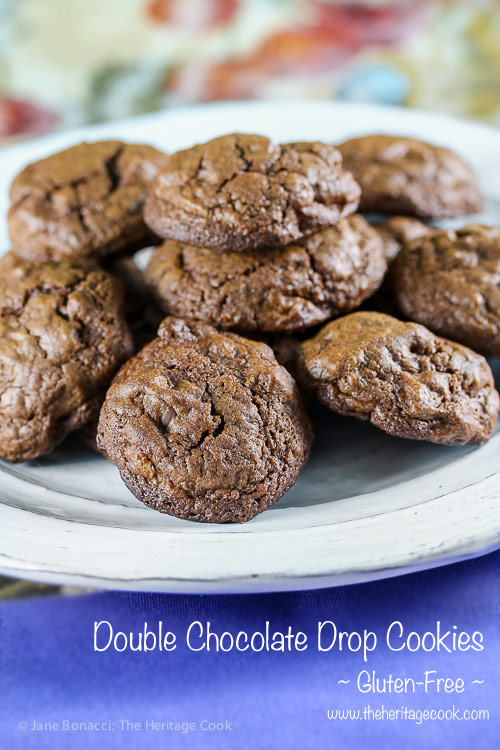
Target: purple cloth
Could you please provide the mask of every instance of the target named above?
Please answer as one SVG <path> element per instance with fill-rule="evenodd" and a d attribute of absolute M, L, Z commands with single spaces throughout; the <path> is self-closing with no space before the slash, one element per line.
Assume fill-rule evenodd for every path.
<path fill-rule="evenodd" d="M 420 748 L 445 750 L 449 748 L 497 749 L 500 732 L 500 552 L 482 558 L 426 572 L 360 585 L 306 592 L 261 595 L 201 596 L 163 595 L 113 592 L 72 598 L 48 598 L 7 603 L 0 605 L 0 712 L 2 748 L 51 748 L 207 748 L 303 750 L 325 748 Z M 215 632 L 261 631 L 269 619 L 272 631 L 289 627 L 303 631 L 310 636 L 310 648 L 301 652 L 191 652 L 184 643 L 187 626 L 194 621 L 210 621 Z M 385 645 L 385 632 L 392 621 L 401 621 L 406 633 L 435 631 L 437 619 L 445 630 L 483 633 L 483 651 L 391 652 Z M 117 631 L 140 631 L 145 620 L 153 631 L 161 619 L 165 627 L 178 635 L 178 648 L 170 652 L 93 652 L 94 621 L 109 620 Z M 356 682 L 358 673 L 364 669 L 381 677 L 392 675 L 421 681 L 425 670 L 437 670 L 438 676 L 464 679 L 464 693 L 360 694 Z M 489 720 L 425 720 L 327 719 L 327 709 L 361 709 L 369 705 L 372 710 L 409 709 L 489 710 Z M 342 631 L 374 631 L 381 641 L 365 663 L 361 652 L 340 651 L 318 652 L 316 645 L 317 621 L 334 620 Z M 33 722 L 109 722 L 109 730 L 32 730 Z M 167 722 L 193 722 L 197 728 L 184 734 Z M 202 730 L 202 721 L 224 724 L 224 730 Z M 152 722 L 164 723 L 164 729 L 152 729 Z"/>

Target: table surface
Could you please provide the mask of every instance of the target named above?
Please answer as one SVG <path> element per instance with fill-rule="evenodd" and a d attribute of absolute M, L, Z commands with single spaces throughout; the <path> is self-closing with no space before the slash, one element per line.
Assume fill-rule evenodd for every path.
<path fill-rule="evenodd" d="M 340 588 L 264 595 L 190 596 L 113 592 L 74 597 L 50 597 L 0 603 L 2 646 L 0 733 L 4 747 L 43 750 L 119 747 L 123 750 L 161 747 L 248 750 L 265 748 L 315 750 L 319 747 L 352 748 L 424 747 L 428 750 L 453 750 L 457 747 L 491 750 L 498 747 L 500 664 L 500 555 L 499 551 L 474 560 L 416 574 Z M 194 651 L 187 647 L 187 629 L 197 621 L 215 633 L 262 632 L 269 621 L 270 632 L 304 632 L 309 640 L 306 651 Z M 159 622 L 177 637 L 175 651 L 94 651 L 94 623 L 109 621 L 114 633 L 137 634 L 145 629 L 158 632 Z M 463 680 L 463 690 L 437 693 L 436 682 L 426 692 L 420 684 L 406 692 L 364 692 L 366 686 L 390 677 L 424 683 L 426 670 L 432 679 Z M 231 731 L 208 732 L 198 729 L 186 735 L 174 730 L 148 731 L 146 722 L 193 722 L 199 727 L 204 720 L 231 724 Z M 316 647 L 318 622 L 334 622 L 338 630 L 356 636 L 323 652 Z M 101 721 L 111 722 L 112 731 L 57 731 L 49 728 L 62 720 L 84 724 Z M 370 711 L 407 711 L 389 716 L 328 720 L 327 711 Z M 377 647 L 365 655 L 359 647 L 365 630 L 377 636 Z M 462 646 L 474 636 L 480 650 L 453 647 L 452 632 L 463 633 Z M 425 718 L 424 711 L 449 711 L 449 719 Z M 404 645 L 411 632 L 425 637 L 426 650 L 417 647 L 419 636 L 410 636 L 411 651 Z M 103 649 L 106 643 L 101 625 L 95 645 Z M 49 730 L 32 730 L 34 722 L 48 722 Z M 465 720 L 465 711 L 481 711 L 474 720 Z M 193 628 L 192 648 L 203 645 Z M 444 647 L 436 648 L 436 635 L 444 636 Z M 387 632 L 393 623 L 390 640 L 386 643 Z M 129 729 L 127 721 L 140 728 Z M 125 635 L 117 643 L 122 649 Z"/>

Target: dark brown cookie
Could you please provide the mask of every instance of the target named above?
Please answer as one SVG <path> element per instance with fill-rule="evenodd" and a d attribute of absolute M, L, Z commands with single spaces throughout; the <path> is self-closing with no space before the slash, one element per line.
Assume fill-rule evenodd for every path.
<path fill-rule="evenodd" d="M 287 371 L 277 363 L 269 347 L 233 334 L 220 333 L 210 326 L 169 317 L 161 325 L 158 338 L 147 345 L 120 370 L 108 392 L 99 420 L 98 444 L 118 467 L 123 480 L 136 497 L 155 509 L 181 518 L 209 522 L 246 521 L 276 502 L 295 482 L 308 457 L 312 436 L 310 424 L 301 402 L 295 383 Z"/>
<path fill-rule="evenodd" d="M 370 422 L 391 435 L 449 445 L 481 444 L 489 439 L 496 424 L 500 402 L 488 363 L 482 356 L 463 346 L 438 337 L 419 324 L 402 322 L 388 315 L 370 312 L 357 312 L 327 324 L 317 336 L 302 345 L 300 362 L 301 376 L 313 389 L 321 402 L 336 412 Z"/>
<path fill-rule="evenodd" d="M 165 170 L 156 178 L 145 206 L 145 220 L 155 233 L 163 237 L 224 252 L 252 251 L 260 248 L 286 245 L 304 236 L 334 224 L 342 217 L 354 212 L 359 200 L 359 187 L 350 174 L 344 171 L 338 149 L 322 143 L 295 143 L 278 145 L 263 136 L 231 134 L 171 155 Z"/>
<path fill-rule="evenodd" d="M 500 357 L 500 228 L 473 224 L 456 231 L 434 230 L 428 235 L 405 244 L 393 267 L 392 279 L 399 306 L 411 318 L 426 325 L 435 332 L 465 344 L 488 356 Z"/>
<path fill-rule="evenodd" d="M 387 269 L 383 242 L 378 232 L 357 214 L 339 221 L 335 226 L 309 236 L 287 247 L 243 253 L 220 253 L 168 239 L 155 250 L 145 273 L 145 278 L 158 302 L 165 312 L 182 317 L 204 321 L 220 328 L 247 331 L 298 331 L 325 321 L 335 315 L 354 309 L 380 286 Z"/>
<path fill-rule="evenodd" d="M 132 353 L 132 339 L 123 315 L 122 288 L 118 281 L 104 271 L 67 262 L 53 263 L 33 263 L 21 261 L 10 252 L 0 260 L 0 458 L 13 462 L 34 458 L 49 451 L 71 431 L 78 428 L 92 418 L 99 408 L 105 390 L 118 367 Z"/>
<path fill-rule="evenodd" d="M 370 135 L 349 140 L 339 145 L 345 168 L 351 171 L 362 188 L 360 207 L 362 211 L 413 215 L 423 218 L 435 219 L 469 214 L 482 210 L 482 201 L 472 169 L 454 152 L 410 138 L 386 135 Z"/>
<path fill-rule="evenodd" d="M 150 243 L 155 238 L 142 220 L 143 207 L 149 185 L 167 159 L 166 155 L 151 146 L 128 144 L 117 141 L 105 141 L 94 143 L 83 143 L 29 165 L 13 181 L 10 193 L 12 203 L 9 213 L 9 229 L 13 247 L 17 254 L 29 260 L 36 261 L 91 258 L 100 258 L 120 252 L 131 252 Z"/>

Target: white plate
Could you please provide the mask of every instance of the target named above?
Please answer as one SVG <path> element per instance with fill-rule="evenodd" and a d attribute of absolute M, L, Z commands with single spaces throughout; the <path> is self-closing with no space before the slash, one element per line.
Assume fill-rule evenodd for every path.
<path fill-rule="evenodd" d="M 151 511 L 134 498 L 123 485 L 114 466 L 81 446 L 73 437 L 48 457 L 22 465 L 0 465 L 0 570 L 6 574 L 46 581 L 112 588 L 167 591 L 257 591 L 305 588 L 359 581 L 437 565 L 474 555 L 500 545 L 500 432 L 484 448 L 449 448 L 392 438 L 369 425 L 317 409 L 317 436 L 311 461 L 295 485 L 278 504 L 245 525 L 204 525 L 179 520 Z M 8 184 L 16 172 L 26 163 L 84 139 L 118 138 L 151 143 L 170 151 L 231 131 L 265 133 L 278 140 L 316 139 L 334 142 L 369 131 L 408 134 L 453 148 L 468 158 L 477 170 L 487 205 L 481 221 L 500 224 L 500 130 L 412 110 L 334 103 L 238 103 L 202 106 L 52 135 L 0 151 L 0 249 L 9 248 L 5 223 Z"/>

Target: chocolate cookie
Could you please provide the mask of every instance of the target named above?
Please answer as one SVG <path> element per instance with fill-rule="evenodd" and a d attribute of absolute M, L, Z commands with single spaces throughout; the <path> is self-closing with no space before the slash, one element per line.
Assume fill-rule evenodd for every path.
<path fill-rule="evenodd" d="M 457 216 L 481 211 L 482 201 L 472 169 L 454 152 L 410 138 L 386 135 L 370 135 L 349 140 L 339 145 L 345 168 L 351 171 L 362 188 L 360 207 L 362 211 L 413 215 L 424 218 L 434 219 Z"/>
<path fill-rule="evenodd" d="M 224 136 L 172 155 L 165 170 L 155 180 L 145 206 L 145 221 L 155 233 L 163 237 L 223 252 L 251 251 L 271 246 L 282 246 L 336 223 L 340 218 L 353 212 L 358 204 L 360 191 L 352 176 L 343 170 L 340 153 L 334 147 L 321 143 L 296 143 L 277 145 L 264 136 L 233 134 Z"/>
<path fill-rule="evenodd" d="M 481 444 L 489 439 L 496 424 L 500 402 L 491 371 L 485 359 L 468 348 L 438 337 L 419 324 L 402 322 L 388 315 L 370 312 L 357 312 L 332 322 L 324 327 L 317 336 L 302 344 L 300 363 L 302 376 L 315 391 L 319 400 L 335 412 L 369 421 L 389 434 L 448 445 Z"/>
<path fill-rule="evenodd" d="M 200 320 L 221 328 L 249 331 L 298 331 L 355 308 L 379 287 L 387 270 L 383 242 L 378 232 L 358 214 L 341 220 L 334 226 L 285 247 L 242 253 L 225 253 L 199 248 L 173 240 L 167 240 L 155 250 L 145 273 L 145 278 L 159 304 L 166 312 L 182 317 Z"/>
<path fill-rule="evenodd" d="M 29 165 L 13 181 L 10 193 L 12 203 L 9 213 L 9 229 L 13 247 L 17 254 L 29 260 L 39 261 L 104 257 L 119 252 L 131 252 L 150 243 L 155 238 L 143 222 L 142 213 L 149 184 L 166 162 L 167 156 L 151 146 L 128 144 L 117 141 L 104 141 L 95 143 L 83 143 Z"/>
<path fill-rule="evenodd" d="M 34 458 L 48 452 L 71 431 L 78 428 L 92 418 L 99 408 L 104 392 L 117 368 L 132 353 L 132 339 L 123 316 L 122 286 L 105 271 L 68 263 L 33 263 L 21 261 L 10 252 L 0 260 L 0 458 L 13 462 Z"/>
<path fill-rule="evenodd" d="M 122 367 L 108 392 L 99 420 L 98 444 L 118 467 L 123 480 L 136 497 L 155 509 L 181 518 L 209 522 L 246 521 L 276 502 L 294 483 L 307 460 L 312 439 L 311 427 L 300 400 L 295 383 L 287 371 L 277 363 L 269 347 L 233 334 L 220 333 L 210 326 L 169 317 L 160 325 L 159 336 Z"/>
<path fill-rule="evenodd" d="M 395 263 L 392 276 L 395 293 L 400 307 L 409 317 L 428 326 L 431 330 L 470 346 L 483 354 L 500 357 L 500 228 L 473 224 L 456 231 L 434 230 L 428 235 L 405 244 Z"/>

